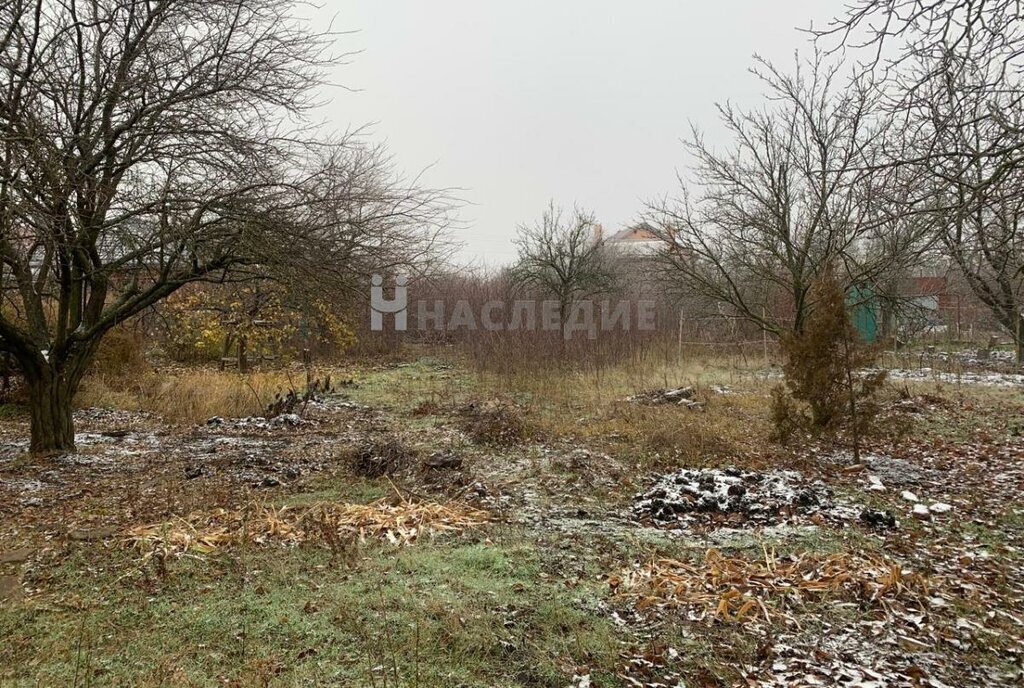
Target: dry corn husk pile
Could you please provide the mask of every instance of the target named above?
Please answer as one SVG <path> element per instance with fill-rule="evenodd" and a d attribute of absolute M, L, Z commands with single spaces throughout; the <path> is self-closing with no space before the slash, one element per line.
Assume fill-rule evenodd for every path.
<path fill-rule="evenodd" d="M 637 610 L 684 609 L 692 620 L 715 619 L 737 622 L 791 620 L 786 611 L 809 601 L 828 599 L 850 599 L 885 610 L 897 598 L 920 601 L 928 594 L 928 583 L 921 574 L 904 572 L 898 564 L 872 555 L 841 554 L 826 556 L 807 553 L 780 559 L 766 549 L 762 561 L 728 557 L 716 549 L 710 549 L 701 564 L 691 564 L 671 559 L 658 559 L 620 577 L 613 577 L 608 581 L 619 597 L 629 599 Z"/>
<path fill-rule="evenodd" d="M 458 533 L 489 521 L 489 513 L 458 503 L 412 502 L 404 499 L 396 502 L 383 499 L 370 504 L 324 503 L 301 507 L 254 505 L 236 510 L 218 509 L 177 518 L 166 522 L 135 527 L 127 532 L 127 542 L 145 556 L 211 552 L 231 544 L 242 542 L 295 544 L 311 541 L 320 541 L 330 545 L 353 540 L 384 539 L 396 545 L 410 544 L 425 535 L 430 536 L 445 533 Z"/>

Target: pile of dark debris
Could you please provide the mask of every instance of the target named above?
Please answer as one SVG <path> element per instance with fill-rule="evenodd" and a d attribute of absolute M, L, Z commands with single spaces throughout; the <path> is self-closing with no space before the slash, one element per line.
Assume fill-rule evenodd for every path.
<path fill-rule="evenodd" d="M 820 525 L 828 523 L 837 524 L 858 520 L 872 527 L 886 529 L 897 528 L 897 520 L 892 513 L 842 503 L 836 500 L 831 489 L 820 480 L 810 481 L 796 471 L 776 470 L 762 472 L 732 468 L 720 469 L 683 469 L 660 476 L 652 486 L 634 498 L 633 513 L 638 519 L 661 526 L 698 526 L 723 527 L 764 526 L 807 523 Z"/>

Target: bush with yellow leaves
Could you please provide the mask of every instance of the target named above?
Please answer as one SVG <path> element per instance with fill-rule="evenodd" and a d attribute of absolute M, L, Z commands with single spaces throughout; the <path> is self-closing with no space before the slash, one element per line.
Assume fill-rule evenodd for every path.
<path fill-rule="evenodd" d="M 216 360 L 231 353 L 243 339 L 252 359 L 265 354 L 287 360 L 295 349 L 314 341 L 321 350 L 326 346 L 336 351 L 345 349 L 355 343 L 354 330 L 342 312 L 321 301 L 309 303 L 294 299 L 284 288 L 269 282 L 255 282 L 242 285 L 197 285 L 177 291 L 162 306 L 167 353 L 177 361 Z"/>

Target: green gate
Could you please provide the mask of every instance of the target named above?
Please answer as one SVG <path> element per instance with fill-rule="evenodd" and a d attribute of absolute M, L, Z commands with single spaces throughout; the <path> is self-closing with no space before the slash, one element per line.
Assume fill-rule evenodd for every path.
<path fill-rule="evenodd" d="M 862 340 L 866 342 L 875 342 L 878 337 L 878 307 L 877 298 L 873 289 L 867 286 L 851 286 L 847 293 L 847 302 L 849 306 L 851 319 Z"/>

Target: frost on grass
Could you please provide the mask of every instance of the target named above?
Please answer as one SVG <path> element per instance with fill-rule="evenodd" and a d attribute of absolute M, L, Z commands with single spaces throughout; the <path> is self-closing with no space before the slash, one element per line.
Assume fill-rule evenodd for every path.
<path fill-rule="evenodd" d="M 887 369 L 887 375 L 890 380 L 930 382 L 942 382 L 952 384 L 974 385 L 1000 387 L 1017 387 L 1024 386 L 1024 374 L 997 372 L 943 372 L 927 367 L 916 369 Z"/>
<path fill-rule="evenodd" d="M 689 386 L 678 388 L 659 388 L 638 393 L 630 396 L 624 400 L 630 403 L 645 405 L 657 405 L 668 404 L 682 406 L 693 409 L 703 409 L 705 403 L 694 399 L 695 392 L 694 388 Z"/>
<path fill-rule="evenodd" d="M 959 385 L 971 385 L 995 387 L 1024 387 L 1024 374 L 1018 373 L 987 371 L 944 372 L 930 367 L 922 367 L 917 369 L 899 368 L 866 368 L 858 372 L 859 375 L 870 375 L 884 370 L 888 381 L 933 383 L 938 382 Z M 751 373 L 754 378 L 764 380 L 777 380 L 783 376 L 776 370 L 761 370 Z"/>
<path fill-rule="evenodd" d="M 930 358 L 966 366 L 981 368 L 993 365 L 1003 365 L 1010 366 L 1015 363 L 1016 356 L 1015 352 L 1008 350 L 969 349 L 961 351 L 939 351 L 931 353 L 926 351 L 921 358 Z"/>

